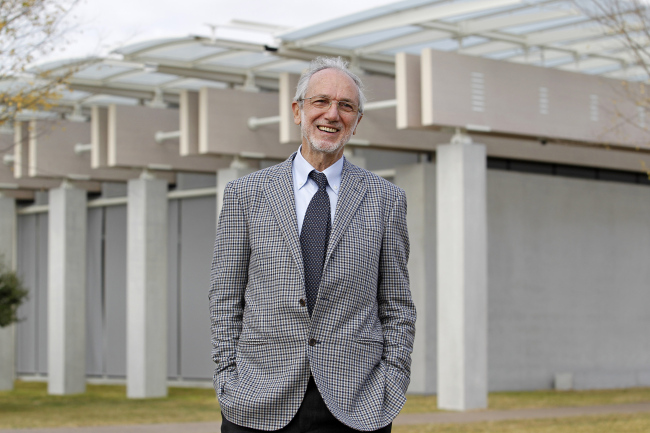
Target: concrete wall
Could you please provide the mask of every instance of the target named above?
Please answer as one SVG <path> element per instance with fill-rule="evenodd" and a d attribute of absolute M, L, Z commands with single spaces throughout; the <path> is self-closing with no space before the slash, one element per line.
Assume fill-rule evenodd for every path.
<path fill-rule="evenodd" d="M 490 170 L 488 174 L 488 226 L 489 318 L 488 357 L 490 390 L 519 390 L 551 388 L 555 373 L 573 373 L 575 387 L 579 389 L 650 386 L 650 308 L 650 190 L 647 186 Z"/>
<path fill-rule="evenodd" d="M 526 390 L 552 388 L 555 373 L 573 373 L 576 388 L 604 388 L 630 386 L 650 386 L 650 341 L 647 337 L 650 321 L 650 190 L 648 186 L 494 170 L 489 170 L 487 180 L 488 212 L 488 319 L 488 381 L 490 390 Z M 214 230 L 215 198 L 205 197 L 169 201 L 169 286 L 170 300 L 168 377 L 172 378 L 209 379 L 212 373 L 209 351 L 207 291 Z M 102 341 L 88 346 L 89 354 L 88 374 L 123 378 L 125 374 L 125 329 L 126 209 L 124 205 L 89 211 L 89 268 L 90 312 L 103 314 L 103 320 L 94 320 L 88 331 Z M 47 214 L 18 216 L 18 268 L 30 290 L 30 298 L 19 312 L 25 320 L 17 325 L 17 361 L 19 374 L 46 373 L 47 346 L 45 325 L 47 321 Z M 104 270 L 98 270 L 99 237 L 94 231 L 104 229 Z M 412 196 L 409 203 L 418 208 Z M 419 236 L 412 229 L 411 238 Z"/>
<path fill-rule="evenodd" d="M 169 201 L 168 268 L 169 289 L 168 356 L 168 378 L 173 379 L 212 379 L 213 367 L 210 354 L 210 330 L 207 300 L 210 266 L 215 233 L 215 198 L 211 196 Z M 104 208 L 94 208 L 88 210 L 87 263 L 87 340 L 86 375 L 93 377 L 124 378 L 126 372 L 126 206 L 112 206 Z M 47 259 L 48 217 L 47 212 L 33 215 L 20 215 L 18 219 L 18 269 L 30 291 L 30 297 L 18 312 L 24 320 L 17 325 L 17 374 L 47 374 Z"/>
<path fill-rule="evenodd" d="M 436 254 L 437 245 L 436 234 L 436 176 L 435 165 L 428 163 L 404 165 L 397 167 L 394 182 L 406 191 L 408 203 L 407 223 L 410 235 L 410 255 L 408 267 L 411 293 L 417 310 L 416 329 L 411 367 L 411 380 L 407 392 L 415 394 L 432 394 L 437 390 L 437 301 L 436 274 L 437 265 Z"/>
<path fill-rule="evenodd" d="M 126 373 L 126 244 L 126 233 L 127 215 L 126 206 L 112 206 L 104 209 L 104 228 L 105 232 L 104 241 L 104 322 L 103 332 L 105 352 L 105 360 L 103 374 L 109 377 L 124 377 Z"/>
<path fill-rule="evenodd" d="M 45 374 L 47 370 L 48 349 L 47 334 L 47 282 L 48 268 L 47 263 L 48 241 L 48 221 L 47 214 L 19 215 L 17 222 L 18 229 L 17 238 L 17 270 L 29 292 L 29 298 L 18 308 L 18 316 L 21 321 L 16 326 L 16 370 L 17 374 L 25 373 L 30 374 Z"/>
<path fill-rule="evenodd" d="M 207 306 L 207 291 L 209 287 L 209 274 L 213 251 L 215 234 L 216 202 L 212 196 L 169 201 L 170 222 L 169 239 L 170 245 L 168 249 L 171 276 L 169 283 L 169 315 L 168 374 L 170 378 L 180 378 L 189 380 L 200 379 L 211 379 L 214 367 L 211 357 L 210 322 Z"/>

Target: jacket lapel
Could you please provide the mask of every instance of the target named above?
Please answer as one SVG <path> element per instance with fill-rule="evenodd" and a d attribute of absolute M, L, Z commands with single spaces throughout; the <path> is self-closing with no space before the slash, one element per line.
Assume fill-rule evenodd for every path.
<path fill-rule="evenodd" d="M 269 179 L 264 192 L 268 202 L 301 275 L 304 279 L 304 270 L 302 256 L 298 234 L 295 200 L 293 184 L 292 164 L 295 152 L 285 162 L 281 164 L 273 177 Z"/>
<path fill-rule="evenodd" d="M 366 185 L 363 174 L 359 168 L 345 160 L 344 161 L 340 190 L 337 206 L 324 265 L 325 270 L 333 251 L 342 237 L 353 218 L 366 193 Z"/>

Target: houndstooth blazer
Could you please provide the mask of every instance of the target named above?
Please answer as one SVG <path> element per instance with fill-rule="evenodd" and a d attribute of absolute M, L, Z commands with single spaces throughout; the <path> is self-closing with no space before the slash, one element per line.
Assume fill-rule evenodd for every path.
<path fill-rule="evenodd" d="M 416 314 L 410 291 L 407 267 L 409 244 L 406 223 L 406 199 L 404 191 L 385 180 L 348 162 L 344 162 L 340 192 L 316 304 L 310 319 L 305 303 L 304 274 L 295 208 L 292 172 L 294 153 L 287 161 L 228 183 L 225 189 L 216 237 L 209 295 L 212 338 L 212 356 L 215 363 L 214 385 L 223 413 L 228 420 L 242 426 L 264 430 L 279 430 L 294 417 L 303 399 L 311 372 L 327 406 L 336 418 L 352 428 L 365 431 L 378 429 L 390 423 L 403 407 L 410 374 L 410 356 L 414 338 Z"/>

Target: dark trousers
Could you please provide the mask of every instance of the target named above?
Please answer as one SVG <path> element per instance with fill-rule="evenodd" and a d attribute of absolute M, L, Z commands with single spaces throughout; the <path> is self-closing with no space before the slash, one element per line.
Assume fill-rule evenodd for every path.
<path fill-rule="evenodd" d="M 288 425 L 275 432 L 290 433 L 333 433 L 358 432 L 358 430 L 353 429 L 345 425 L 335 418 L 328 409 L 321 396 L 312 376 L 309 381 L 305 396 L 297 413 Z M 222 412 L 222 418 L 221 433 L 261 433 L 265 431 L 240 426 L 230 422 L 224 417 Z M 374 432 L 378 433 L 391 433 L 391 423 L 385 427 Z"/>

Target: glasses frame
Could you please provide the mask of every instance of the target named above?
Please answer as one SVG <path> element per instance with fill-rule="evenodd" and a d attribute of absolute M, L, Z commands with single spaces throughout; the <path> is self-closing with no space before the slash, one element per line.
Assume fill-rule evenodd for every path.
<path fill-rule="evenodd" d="M 319 111 L 326 111 L 330 109 L 332 105 L 332 103 L 336 101 L 337 105 L 337 109 L 340 113 L 349 114 L 351 115 L 360 113 L 360 109 L 359 105 L 353 102 L 346 100 L 339 100 L 330 98 L 326 96 L 320 95 L 316 95 L 311 97 L 302 98 L 298 100 L 300 102 L 309 101 L 311 107 Z M 328 100 L 329 104 L 326 108 L 322 108 L 314 107 L 312 99 L 317 98 Z M 346 111 L 341 108 L 341 102 L 347 104 L 353 107 L 353 111 Z"/>

